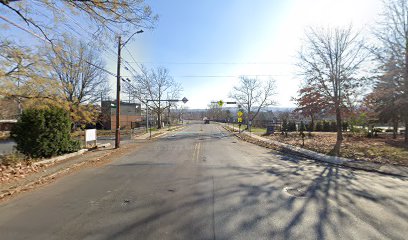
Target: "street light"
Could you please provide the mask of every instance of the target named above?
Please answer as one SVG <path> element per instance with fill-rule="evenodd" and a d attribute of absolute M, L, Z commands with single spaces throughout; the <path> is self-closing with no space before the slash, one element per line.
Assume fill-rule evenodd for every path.
<path fill-rule="evenodd" d="M 143 30 L 139 30 L 131 35 L 122 45 L 121 41 L 121 37 L 119 34 L 118 39 L 118 50 L 117 71 L 117 95 L 116 100 L 117 104 L 116 109 L 116 122 L 115 141 L 115 148 L 119 148 L 120 146 L 120 97 L 121 79 L 122 79 L 120 75 L 121 59 L 121 50 L 129 41 L 135 34 L 138 34 L 143 33 Z"/>

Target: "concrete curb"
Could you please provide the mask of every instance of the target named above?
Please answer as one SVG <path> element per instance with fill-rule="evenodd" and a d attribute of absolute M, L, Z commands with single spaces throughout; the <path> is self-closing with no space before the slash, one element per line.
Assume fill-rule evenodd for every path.
<path fill-rule="evenodd" d="M 34 166 L 41 165 L 54 164 L 69 158 L 81 155 L 88 151 L 92 150 L 90 149 L 82 149 L 80 150 L 72 153 L 66 154 L 48 159 L 36 162 L 33 163 Z M 105 143 L 107 144 L 99 144 L 98 143 L 97 148 L 106 148 L 112 145 L 109 143 Z"/>
<path fill-rule="evenodd" d="M 386 164 L 355 160 L 341 157 L 330 156 L 325 154 L 315 152 L 310 150 L 295 146 L 267 139 L 257 135 L 251 134 L 247 132 L 241 132 L 240 134 L 234 133 L 237 137 L 244 140 L 249 141 L 241 136 L 244 135 L 249 138 L 253 140 L 251 142 L 260 146 L 267 147 L 273 145 L 279 148 L 302 155 L 315 160 L 328 163 L 367 171 L 372 171 L 392 175 L 400 176 L 404 177 L 408 177 L 408 167 Z M 224 129 L 231 132 L 237 129 L 223 125 Z"/>
<path fill-rule="evenodd" d="M 161 137 L 171 132 L 177 131 L 185 127 L 183 126 L 179 126 L 165 130 L 162 132 L 160 132 L 154 135 L 154 137 L 152 134 L 152 139 L 160 138 Z"/>
<path fill-rule="evenodd" d="M 81 155 L 89 150 L 87 149 L 81 149 L 79 151 L 55 157 L 36 162 L 33 163 L 34 166 L 41 165 L 54 164 L 63 160 L 76 156 Z"/>
<path fill-rule="evenodd" d="M 182 126 L 178 126 L 172 127 L 169 129 L 165 129 L 157 131 L 151 135 L 151 139 L 156 139 L 167 134 L 171 132 L 177 131 L 185 127 L 183 124 Z M 147 133 L 146 133 L 142 135 L 138 137 L 140 138 L 136 138 L 133 140 L 150 140 L 150 135 Z M 145 136 L 145 137 L 142 136 L 146 135 Z"/>

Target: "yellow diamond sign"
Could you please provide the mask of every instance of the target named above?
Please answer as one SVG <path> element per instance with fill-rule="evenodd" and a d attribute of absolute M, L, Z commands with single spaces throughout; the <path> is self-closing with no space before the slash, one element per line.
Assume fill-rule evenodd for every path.
<path fill-rule="evenodd" d="M 224 103 L 222 100 L 220 100 L 217 102 L 220 107 L 222 107 Z"/>
<path fill-rule="evenodd" d="M 242 111 L 238 111 L 237 114 L 237 116 L 241 118 L 243 116 L 243 112 Z"/>

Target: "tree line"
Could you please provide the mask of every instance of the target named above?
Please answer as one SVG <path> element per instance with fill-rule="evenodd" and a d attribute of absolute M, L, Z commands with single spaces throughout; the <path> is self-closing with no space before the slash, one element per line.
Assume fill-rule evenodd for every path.
<path fill-rule="evenodd" d="M 10 100 L 17 102 L 20 115 L 24 109 L 58 107 L 68 112 L 73 123 L 73 130 L 79 126 L 96 122 L 100 114 L 100 108 L 96 103 L 100 100 L 109 96 L 111 92 L 107 76 L 114 74 L 106 70 L 106 64 L 101 57 L 104 49 L 115 40 L 118 34 L 129 37 L 136 31 L 153 28 L 158 16 L 154 15 L 150 7 L 142 1 L 131 1 L 127 0 L 113 1 L 100 1 L 96 0 L 78 1 L 59 0 L 50 2 L 45 0 L 36 1 L 0 0 L 0 7 L 4 12 L 2 19 L 16 28 L 30 34 L 33 39 L 41 39 L 40 44 L 29 46 L 19 43 L 14 39 L 4 38 L 0 40 L 0 105 L 6 110 Z M 142 66 L 139 71 L 132 71 L 132 81 L 124 83 L 126 93 L 143 102 L 148 99 L 161 100 L 167 98 L 178 98 L 182 87 L 171 78 L 167 69 L 161 67 L 154 69 L 148 69 Z M 169 105 L 159 101 L 150 103 L 152 110 L 157 116 L 158 127 L 161 127 L 162 116 Z M 75 31 L 59 32 L 64 28 L 72 29 L 79 26 L 83 34 L 79 38 L 74 36 Z M 39 17 L 35 12 L 40 9 L 43 15 Z M 88 42 L 82 37 L 87 35 L 91 36 Z M 84 20 L 86 24 L 82 25 L 78 20 Z"/>
<path fill-rule="evenodd" d="M 293 99 L 298 106 L 295 111 L 309 118 L 312 126 L 316 126 L 315 121 L 318 116 L 325 115 L 335 116 L 336 122 L 329 128 L 336 130 L 337 134 L 336 143 L 332 151 L 333 155 L 339 156 L 343 135 L 345 119 L 353 121 L 364 115 L 372 121 L 392 123 L 395 137 L 401 122 L 406 128 L 404 138 L 408 144 L 408 9 L 408 4 L 406 0 L 386 0 L 384 4 L 384 10 L 369 38 L 358 31 L 353 26 L 341 27 L 311 27 L 306 30 L 304 42 L 298 53 L 297 64 L 299 74 L 303 80 L 302 86 L 298 92 L 298 96 Z M 274 86 L 274 80 L 269 80 L 262 86 L 260 79 L 242 77 L 238 85 L 233 88 L 230 97 L 238 101 L 246 115 L 248 128 L 261 109 L 273 104 Z"/>

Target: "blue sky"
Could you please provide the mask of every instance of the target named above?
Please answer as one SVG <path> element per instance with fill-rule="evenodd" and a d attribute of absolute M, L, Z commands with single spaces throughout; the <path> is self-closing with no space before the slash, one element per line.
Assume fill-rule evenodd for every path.
<path fill-rule="evenodd" d="M 381 1 L 377 0 L 342 1 L 326 0 L 295 0 L 283 1 L 273 0 L 187 1 L 183 0 L 165 1 L 147 1 L 160 17 L 155 29 L 136 36 L 134 41 L 130 43 L 129 48 L 135 58 L 148 67 L 161 66 L 168 68 L 175 80 L 182 83 L 184 90 L 183 95 L 190 100 L 187 106 L 191 108 L 205 108 L 210 101 L 219 99 L 228 100 L 228 94 L 233 86 L 238 83 L 238 75 L 252 75 L 264 80 L 271 78 L 275 79 L 277 84 L 277 93 L 275 97 L 279 106 L 286 107 L 294 106 L 290 99 L 295 96 L 301 81 L 296 72 L 296 54 L 301 46 L 304 29 L 309 26 L 353 25 L 356 29 L 366 31 L 374 22 L 377 17 L 381 7 Z M 124 57 L 131 60 L 125 50 Z M 115 66 L 113 61 L 110 65 Z"/>
<path fill-rule="evenodd" d="M 381 0 L 233 0 L 218 1 L 214 0 L 191 1 L 184 0 L 145 0 L 160 17 L 154 30 L 147 30 L 142 34 L 137 34 L 126 46 L 136 61 L 148 67 L 162 66 L 168 68 L 174 79 L 182 84 L 184 91 L 182 95 L 191 100 L 185 105 L 190 108 L 205 108 L 213 100 L 229 100 L 228 95 L 232 87 L 238 83 L 238 75 L 249 75 L 264 80 L 271 78 L 276 79 L 277 91 L 275 99 L 280 107 L 291 107 L 294 103 L 289 100 L 296 95 L 301 79 L 296 73 L 296 55 L 301 46 L 305 28 L 309 26 L 342 26 L 352 24 L 358 30 L 367 33 L 374 24 L 381 9 Z M 116 73 L 115 43 L 110 43 L 111 49 L 103 53 L 109 70 Z M 28 35 L 15 30 L 11 31 L 22 41 L 29 39 Z M 134 61 L 125 48 L 123 58 L 130 63 Z M 110 76 L 111 87 L 115 90 L 115 78 Z M 132 75 L 122 67 L 122 76 Z M 136 70 L 138 65 L 131 63 Z M 76 32 L 82 32 L 79 27 Z M 0 20 L 0 24 L 6 24 Z"/>

